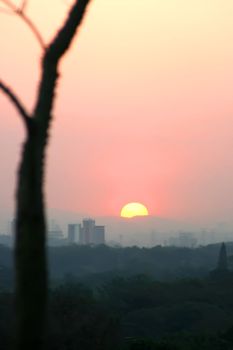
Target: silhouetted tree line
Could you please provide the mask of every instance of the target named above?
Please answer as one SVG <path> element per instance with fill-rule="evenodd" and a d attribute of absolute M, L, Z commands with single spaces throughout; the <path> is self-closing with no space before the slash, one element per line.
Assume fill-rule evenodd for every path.
<path fill-rule="evenodd" d="M 94 287 L 109 281 L 113 278 L 119 276 L 129 277 L 138 274 L 147 274 L 160 281 L 171 281 L 178 278 L 203 278 L 209 276 L 210 271 L 213 278 L 220 278 L 231 273 L 233 260 L 233 243 L 227 243 L 228 257 L 226 255 L 226 248 L 217 244 L 194 249 L 156 246 L 152 248 L 140 248 L 136 247 L 126 248 L 113 248 L 105 246 L 98 246 L 94 247 L 73 245 L 69 246 L 48 248 L 48 257 L 50 277 L 50 284 L 53 285 L 67 277 L 72 276 L 76 277 L 81 281 L 90 287 Z M 12 251 L 7 247 L 0 245 L 0 273 L 1 287 L 8 289 L 13 287 L 13 270 Z"/>
<path fill-rule="evenodd" d="M 94 247 L 73 245 L 74 246 L 58 247 L 49 249 L 49 263 L 51 276 L 58 279 L 63 277 L 68 273 L 83 279 L 85 283 L 89 282 L 94 284 L 99 278 L 108 279 L 114 274 L 129 275 L 144 273 L 149 274 L 158 280 L 171 280 L 177 278 L 183 278 L 187 277 L 200 278 L 208 276 L 209 272 L 216 268 L 220 245 L 216 244 L 194 249 L 158 246 L 151 248 L 140 248 L 136 247 L 124 248 L 113 248 L 105 246 L 98 246 Z M 229 269 L 232 265 L 230 255 L 233 254 L 233 244 L 228 243 Z"/>
<path fill-rule="evenodd" d="M 165 349 L 169 350 L 224 349 L 233 349 L 233 305 L 232 301 L 233 275 L 227 268 L 233 257 L 227 257 L 226 246 L 218 244 L 196 249 L 165 248 L 159 247 L 148 249 L 134 247 L 130 248 L 88 247 L 71 246 L 50 249 L 49 257 L 51 275 L 48 313 L 49 317 L 48 348 L 56 350 L 89 349 L 102 350 L 109 349 L 124 350 Z M 9 248 L 0 245 L 0 339 L 1 349 L 8 349 L 14 341 L 15 327 L 14 298 L 12 294 L 13 286 L 12 254 Z M 191 265 L 201 264 L 197 271 L 207 264 L 205 278 L 191 278 Z M 158 274 L 158 266 L 162 266 L 166 263 L 169 270 L 173 269 L 173 274 L 167 274 L 165 269 L 160 282 L 157 278 Z M 177 279 L 181 271 L 179 265 L 183 266 L 184 260 L 189 267 L 181 273 L 190 278 Z M 157 270 L 153 273 L 147 272 L 140 266 L 147 266 L 151 264 L 151 271 Z M 228 254 L 232 253 L 233 245 L 228 244 Z M 120 266 L 118 259 L 120 255 L 122 260 Z M 132 258 L 134 262 L 133 269 L 131 264 Z M 137 260 L 141 262 L 136 264 Z"/>

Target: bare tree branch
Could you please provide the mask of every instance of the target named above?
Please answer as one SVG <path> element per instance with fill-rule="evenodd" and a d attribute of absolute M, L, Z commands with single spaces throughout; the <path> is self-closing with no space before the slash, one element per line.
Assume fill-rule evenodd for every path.
<path fill-rule="evenodd" d="M 24 122 L 27 129 L 27 137 L 23 146 L 22 155 L 18 173 L 18 178 L 16 196 L 15 275 L 16 325 L 16 335 L 15 339 L 16 349 L 21 350 L 29 349 L 40 350 L 44 349 L 47 324 L 48 281 L 46 247 L 46 220 L 44 200 L 44 180 L 46 152 L 49 134 L 49 125 L 52 118 L 52 110 L 55 98 L 56 86 L 59 74 L 58 70 L 60 60 L 69 48 L 77 30 L 81 23 L 87 6 L 91 0 L 73 0 L 73 4 L 66 20 L 48 47 L 46 48 L 40 33 L 25 13 L 26 0 L 21 0 L 21 6 L 17 8 L 11 0 L 0 0 L 1 4 L 21 18 L 34 34 L 44 50 L 42 64 L 41 77 L 34 111 L 29 115 L 20 100 L 15 94 L 10 87 L 0 80 L 0 88 L 15 106 Z"/>
<path fill-rule="evenodd" d="M 26 16 L 24 12 L 20 11 L 17 12 L 17 13 L 28 26 L 31 30 L 37 39 L 37 40 L 44 51 L 46 48 L 46 46 L 44 41 L 39 31 L 35 25 L 31 20 L 30 18 Z"/>
<path fill-rule="evenodd" d="M 44 55 L 42 63 L 42 77 L 41 82 L 39 88 L 38 99 L 35 108 L 34 115 L 38 117 L 43 118 L 47 125 L 50 121 L 50 113 L 52 109 L 54 100 L 55 88 L 56 83 L 58 75 L 58 71 L 57 70 L 59 61 L 69 48 L 74 37 L 76 32 L 81 24 L 83 18 L 88 5 L 91 0 L 76 0 L 69 13 L 66 21 L 48 47 Z"/>
<path fill-rule="evenodd" d="M 27 127 L 28 127 L 30 122 L 31 122 L 31 119 L 29 115 L 26 111 L 18 97 L 15 94 L 10 87 L 8 87 L 5 83 L 0 80 L 0 88 L 6 95 L 11 101 L 14 105 L 18 111 L 23 120 Z"/>
<path fill-rule="evenodd" d="M 21 7 L 19 8 L 13 4 L 10 0 L 0 0 L 0 1 L 8 7 L 11 11 L 19 16 L 25 23 L 30 29 L 35 36 L 37 40 L 44 51 L 46 48 L 46 46 L 42 36 L 39 31 L 37 27 L 25 13 L 25 11 L 24 11 L 27 4 L 27 1 L 23 1 Z"/>
<path fill-rule="evenodd" d="M 80 26 L 83 19 L 87 7 L 91 0 L 76 0 L 74 4 L 71 9 L 66 22 L 58 32 L 56 36 L 52 41 L 52 42 L 48 48 L 47 52 L 45 56 L 45 60 L 48 59 L 57 62 L 69 48 L 70 45 L 74 37 L 76 32 Z"/>

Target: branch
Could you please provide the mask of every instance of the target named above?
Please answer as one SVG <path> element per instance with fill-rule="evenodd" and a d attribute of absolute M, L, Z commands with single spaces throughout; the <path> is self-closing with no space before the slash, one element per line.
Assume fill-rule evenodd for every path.
<path fill-rule="evenodd" d="M 81 24 L 85 14 L 87 7 L 91 0 L 76 0 L 74 4 L 71 9 L 67 19 L 62 28 L 60 29 L 50 45 L 49 46 L 45 55 L 44 60 L 49 60 L 54 62 L 54 63 L 58 61 L 68 49 L 74 37 L 77 30 Z"/>
<path fill-rule="evenodd" d="M 44 51 L 46 48 L 46 46 L 44 41 L 39 31 L 33 22 L 32 22 L 30 18 L 25 15 L 25 14 L 22 10 L 18 10 L 18 12 L 17 13 L 28 26 L 31 30 L 35 36 L 41 47 Z"/>
<path fill-rule="evenodd" d="M 19 99 L 12 90 L 12 89 L 8 87 L 5 83 L 0 80 L 0 88 L 6 95 L 15 106 L 27 127 L 29 127 L 29 125 L 31 121 L 31 119 Z"/>
<path fill-rule="evenodd" d="M 14 13 L 18 15 L 25 23 L 30 29 L 35 36 L 37 40 L 44 51 L 46 48 L 46 46 L 44 41 L 38 29 L 28 16 L 26 15 L 24 10 L 27 5 L 27 1 L 24 0 L 20 8 L 18 8 L 9 0 L 0 0 L 3 3 Z"/>
<path fill-rule="evenodd" d="M 81 24 L 87 7 L 91 0 L 76 0 L 74 4 L 71 9 L 66 21 L 48 47 L 44 55 L 42 63 L 42 76 L 39 88 L 38 99 L 36 104 L 34 113 L 36 117 L 41 119 L 45 125 L 49 124 L 51 118 L 50 114 L 53 106 L 55 90 L 57 80 L 58 76 L 58 64 L 60 60 L 69 48 L 77 30 Z"/>

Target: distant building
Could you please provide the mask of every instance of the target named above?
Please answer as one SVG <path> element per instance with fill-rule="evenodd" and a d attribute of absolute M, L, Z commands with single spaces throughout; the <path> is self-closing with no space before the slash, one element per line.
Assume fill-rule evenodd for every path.
<path fill-rule="evenodd" d="M 95 225 L 95 221 L 92 219 L 84 219 L 83 222 L 83 227 L 81 228 L 80 243 L 86 245 L 93 244 L 94 237 Z"/>
<path fill-rule="evenodd" d="M 64 236 L 62 230 L 58 227 L 60 226 L 55 226 L 57 227 L 53 227 L 53 229 L 48 231 L 47 242 L 48 245 L 53 246 L 59 246 L 64 244 Z"/>
<path fill-rule="evenodd" d="M 8 228 L 9 226 L 9 231 L 8 231 L 10 236 L 14 237 L 15 236 L 16 228 L 16 220 L 14 217 L 10 222 Z"/>
<path fill-rule="evenodd" d="M 104 244 L 105 242 L 105 226 L 95 226 L 94 230 L 93 243 L 94 244 L 98 245 L 100 244 Z"/>
<path fill-rule="evenodd" d="M 48 238 L 51 239 L 62 239 L 64 238 L 63 233 L 61 229 L 56 229 L 58 230 L 54 230 L 48 231 Z"/>
<path fill-rule="evenodd" d="M 81 225 L 79 224 L 68 224 L 68 243 L 72 244 L 73 243 L 79 243 L 80 239 L 80 237 Z"/>
<path fill-rule="evenodd" d="M 83 224 L 80 228 L 79 243 L 82 245 L 97 245 L 104 244 L 105 242 L 105 226 L 96 226 L 95 224 L 95 220 L 89 218 L 83 220 Z"/>
<path fill-rule="evenodd" d="M 193 235 L 192 233 L 186 232 L 181 232 L 178 237 L 170 237 L 168 243 L 169 241 L 169 245 L 179 247 L 185 247 L 192 248 L 196 246 L 197 244 L 197 240 Z"/>
<path fill-rule="evenodd" d="M 188 248 L 195 247 L 197 244 L 197 240 L 193 235 L 192 233 L 187 232 L 183 232 L 179 234 L 179 239 L 180 247 L 190 247 Z"/>

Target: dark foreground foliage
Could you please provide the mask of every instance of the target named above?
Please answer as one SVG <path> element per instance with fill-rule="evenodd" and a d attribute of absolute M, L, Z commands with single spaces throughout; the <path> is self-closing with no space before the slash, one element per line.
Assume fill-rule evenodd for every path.
<path fill-rule="evenodd" d="M 54 286 L 50 292 L 48 348 L 54 350 L 137 350 L 233 350 L 233 300 L 232 296 L 233 284 L 233 279 L 231 275 L 221 280 L 210 278 L 203 280 L 179 280 L 172 282 L 159 282 L 146 275 L 138 275 L 127 278 L 119 276 L 114 278 L 110 281 L 91 289 L 81 284 L 76 278 L 68 277 L 62 284 Z M 9 350 L 13 340 L 14 328 L 13 297 L 10 292 L 2 291 L 0 295 L 0 350 Z"/>

